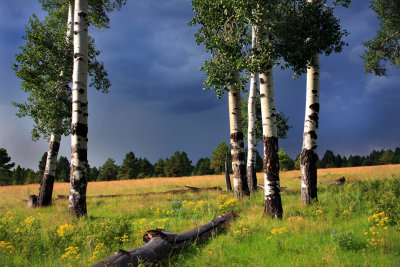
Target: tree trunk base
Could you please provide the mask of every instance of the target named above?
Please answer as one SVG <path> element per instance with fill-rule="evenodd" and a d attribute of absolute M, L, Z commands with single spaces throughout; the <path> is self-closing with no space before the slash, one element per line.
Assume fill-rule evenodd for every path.
<path fill-rule="evenodd" d="M 267 197 L 265 201 L 264 207 L 264 211 L 263 215 L 265 216 L 269 216 L 278 219 L 282 219 L 283 213 L 282 203 L 280 194 L 277 194 L 273 197 Z"/>
<path fill-rule="evenodd" d="M 263 164 L 264 168 L 264 192 L 265 196 L 264 211 L 264 216 L 270 216 L 278 219 L 282 218 L 283 211 L 281 198 L 280 191 L 279 166 L 278 149 L 278 137 L 269 137 L 263 136 L 264 156 Z"/>
<path fill-rule="evenodd" d="M 55 177 L 53 175 L 45 174 L 44 175 L 41 182 L 37 205 L 42 207 L 51 205 L 52 198 L 52 194 L 53 190 Z"/>
<path fill-rule="evenodd" d="M 37 207 L 38 197 L 35 195 L 30 195 L 28 198 L 28 208 L 35 208 Z"/>
<path fill-rule="evenodd" d="M 303 205 L 309 205 L 314 201 L 318 201 L 317 194 L 317 164 L 318 156 L 311 150 L 303 149 L 300 159 L 301 163 L 302 184 L 301 187 L 301 201 Z"/>

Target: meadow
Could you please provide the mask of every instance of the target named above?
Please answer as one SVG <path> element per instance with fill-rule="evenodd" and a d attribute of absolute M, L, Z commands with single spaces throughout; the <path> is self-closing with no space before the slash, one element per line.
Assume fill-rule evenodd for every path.
<path fill-rule="evenodd" d="M 113 198 L 87 198 L 88 216 L 79 220 L 71 217 L 67 213 L 68 199 L 56 199 L 57 195 L 68 195 L 69 183 L 56 183 L 53 194 L 53 206 L 46 208 L 28 209 L 25 201 L 30 194 L 37 193 L 39 185 L 8 186 L 0 187 L 0 266 L 79 266 L 90 265 L 107 257 L 119 249 L 127 250 L 143 245 L 142 237 L 146 230 L 160 227 L 176 233 L 192 229 L 229 210 L 233 210 L 240 215 L 226 230 L 207 242 L 190 246 L 176 252 L 168 259 L 159 264 L 163 266 L 369 266 L 397 266 L 400 262 L 400 165 L 344 168 L 319 170 L 319 201 L 308 207 L 300 205 L 300 171 L 281 172 L 281 185 L 287 189 L 282 195 L 284 213 L 283 220 L 277 220 L 262 216 L 263 206 L 263 194 L 262 189 L 241 201 L 234 199 L 231 193 L 215 191 L 161 195 L 135 196 L 124 196 Z M 87 196 L 160 192 L 192 186 L 197 187 L 225 187 L 223 174 L 177 178 L 153 178 L 147 179 L 88 183 Z M 343 176 L 347 179 L 343 186 L 323 181 L 331 181 Z M 261 184 L 263 174 L 259 172 L 258 179 Z"/>

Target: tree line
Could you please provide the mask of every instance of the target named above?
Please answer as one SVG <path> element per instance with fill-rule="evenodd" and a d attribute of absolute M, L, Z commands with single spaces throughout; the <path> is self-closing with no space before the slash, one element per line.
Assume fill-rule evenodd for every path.
<path fill-rule="evenodd" d="M 225 142 L 220 142 L 209 157 L 200 158 L 194 166 L 185 151 L 176 151 L 170 158 L 160 158 L 154 165 L 145 157 L 138 157 L 131 151 L 126 154 L 120 167 L 113 158 L 108 158 L 102 166 L 98 167 L 94 166 L 87 169 L 88 177 L 88 181 L 108 181 L 117 180 L 140 179 L 154 177 L 172 177 L 193 176 L 219 174 L 225 172 L 225 163 L 227 155 L 229 163 L 231 161 L 230 156 L 230 150 L 228 146 Z M 47 152 L 44 153 L 38 164 L 37 172 L 29 168 L 23 168 L 19 165 L 15 168 L 15 163 L 11 162 L 11 157 L 8 156 L 6 149 L 0 148 L 0 155 L 1 164 L 0 169 L 0 185 L 20 185 L 25 184 L 40 183 L 46 168 Z M 57 162 L 55 174 L 55 182 L 69 182 L 70 172 L 70 163 L 67 157 L 61 156 Z M 262 170 L 262 159 L 257 151 L 257 160 L 256 169 L 258 172 Z M 228 171 L 232 172 L 231 166 Z"/>
<path fill-rule="evenodd" d="M 366 166 L 370 166 L 392 164 L 400 164 L 400 147 L 396 147 L 394 151 L 390 149 L 386 150 L 374 150 L 368 155 L 363 156 L 357 155 L 341 156 L 340 154 L 336 154 L 331 150 L 326 150 L 322 158 L 318 158 L 317 163 L 317 168 L 334 168 L 349 167 Z M 280 170 L 285 171 L 297 169 L 300 169 L 300 155 L 297 156 L 295 160 L 294 160 L 286 153 L 281 149 L 278 154 L 279 158 Z"/>
<path fill-rule="evenodd" d="M 88 168 L 88 181 L 109 181 L 118 180 L 139 179 L 155 177 L 174 177 L 207 175 L 220 174 L 225 171 L 225 166 L 226 154 L 230 162 L 230 151 L 228 146 L 225 142 L 221 142 L 212 153 L 211 157 L 200 158 L 194 166 L 188 156 L 185 152 L 176 151 L 170 158 L 160 159 L 153 165 L 146 157 L 142 158 L 137 158 L 133 152 L 128 152 L 120 166 L 112 158 L 108 158 L 104 164 L 99 167 L 93 166 Z M 374 150 L 368 155 L 362 156 L 358 155 L 342 156 L 330 150 L 326 151 L 321 159 L 317 159 L 317 168 L 335 168 L 346 167 L 369 166 L 389 164 L 400 164 L 400 147 L 397 147 L 393 150 Z M 38 172 L 28 168 L 24 168 L 19 165 L 15 166 L 8 155 L 6 149 L 0 147 L 0 185 L 18 185 L 40 183 L 45 169 L 47 157 L 47 152 L 44 153 L 38 164 Z M 293 159 L 281 148 L 278 154 L 280 171 L 300 170 L 300 155 Z M 55 174 L 55 182 L 69 182 L 70 163 L 66 156 L 61 156 L 57 162 Z M 256 150 L 256 157 L 255 172 L 263 172 L 263 162 L 260 154 Z M 228 171 L 232 172 L 231 166 Z"/>

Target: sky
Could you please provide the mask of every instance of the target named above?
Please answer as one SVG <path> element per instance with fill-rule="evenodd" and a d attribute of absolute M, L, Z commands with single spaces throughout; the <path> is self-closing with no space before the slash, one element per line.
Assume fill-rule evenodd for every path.
<path fill-rule="evenodd" d="M 185 151 L 194 165 L 200 157 L 208 157 L 221 141 L 229 142 L 228 102 L 226 93 L 218 100 L 214 91 L 202 89 L 205 76 L 199 69 L 209 57 L 202 46 L 196 45 L 194 35 L 197 29 L 187 25 L 194 15 L 189 0 L 128 0 L 126 5 L 121 11 L 110 14 L 111 28 L 100 31 L 90 26 L 89 33 L 95 38 L 97 49 L 101 51 L 100 57 L 109 73 L 112 85 L 108 94 L 102 94 L 89 87 L 89 130 L 88 159 L 90 165 L 99 167 L 109 158 L 113 158 L 120 165 L 126 153 L 133 151 L 137 157 L 145 157 L 154 163 L 160 158 L 170 157 L 176 151 Z M 341 53 L 320 57 L 321 72 L 320 117 L 318 141 L 318 151 L 321 158 L 328 148 L 337 154 L 348 156 L 352 154 L 365 155 L 376 149 L 393 149 L 400 144 L 400 108 L 400 71 L 389 67 L 387 77 L 377 77 L 371 74 L 364 74 L 363 62 L 360 56 L 364 52 L 363 43 L 373 37 L 379 25 L 366 0 L 354 0 L 349 9 L 339 8 L 334 12 L 350 35 L 344 38 L 348 44 Z M 16 117 L 17 110 L 10 102 L 24 102 L 28 95 L 20 89 L 20 82 L 11 67 L 15 57 L 24 43 L 23 37 L 29 17 L 36 12 L 42 19 L 45 14 L 37 1 L 31 0 L 0 1 L 0 147 L 5 147 L 13 162 L 36 170 L 39 160 L 48 147 L 46 139 L 33 142 L 31 138 L 32 119 Z M 293 80 L 291 71 L 274 68 L 275 101 L 277 109 L 289 117 L 290 128 L 287 139 L 280 139 L 279 144 L 293 159 L 301 152 L 305 107 L 305 76 Z M 70 136 L 62 138 L 59 155 L 70 157 Z"/>

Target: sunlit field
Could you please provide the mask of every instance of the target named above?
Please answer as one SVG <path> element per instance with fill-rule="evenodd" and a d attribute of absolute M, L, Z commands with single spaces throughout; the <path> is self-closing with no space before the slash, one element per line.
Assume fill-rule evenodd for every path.
<path fill-rule="evenodd" d="M 53 206 L 48 208 L 28 209 L 26 200 L 30 194 L 37 194 L 39 185 L 10 186 L 0 187 L 0 266 L 79 266 L 90 265 L 107 257 L 119 249 L 127 250 L 143 245 L 142 237 L 145 231 L 159 227 L 175 232 L 186 231 L 205 223 L 214 217 L 230 210 L 236 211 L 240 215 L 226 230 L 207 242 L 184 248 L 160 264 L 168 266 L 323 266 L 394 266 L 400 262 L 400 165 L 387 165 L 383 166 L 325 169 L 319 170 L 319 202 L 307 207 L 300 206 L 300 171 L 281 172 L 281 184 L 287 191 L 282 193 L 284 213 L 283 221 L 262 217 L 263 205 L 263 194 L 262 190 L 241 201 L 233 200 L 233 194 L 225 192 L 225 179 L 223 175 L 217 175 L 174 178 L 156 178 L 136 180 L 88 183 L 87 196 L 110 195 L 123 195 L 115 198 L 87 198 L 88 216 L 80 220 L 68 216 L 68 200 L 56 196 L 68 195 L 69 183 L 56 183 L 53 194 Z M 122 196 L 125 195 L 158 192 L 185 188 L 185 186 L 202 187 L 220 186 L 224 191 L 209 191 L 172 194 L 158 194 L 143 196 Z M 337 185 L 329 182 L 341 177 L 347 178 L 345 185 Z M 262 173 L 258 173 L 259 184 L 263 184 Z"/>

